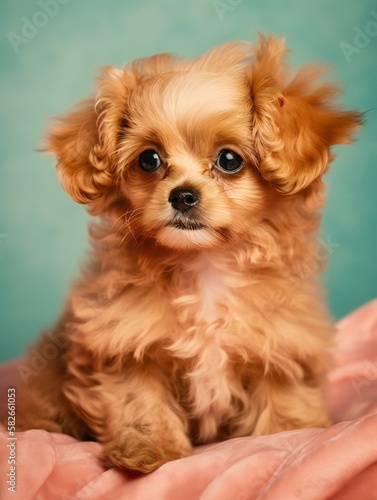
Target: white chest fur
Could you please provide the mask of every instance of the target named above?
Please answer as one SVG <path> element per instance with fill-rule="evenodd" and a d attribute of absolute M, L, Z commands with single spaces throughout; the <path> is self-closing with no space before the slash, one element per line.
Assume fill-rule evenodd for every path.
<path fill-rule="evenodd" d="M 176 335 L 174 343 L 169 347 L 175 358 L 187 361 L 188 371 L 186 375 L 191 416 L 198 421 L 199 437 L 201 441 L 210 441 L 216 438 L 219 428 L 225 417 L 230 417 L 234 410 L 232 404 L 234 398 L 241 399 L 246 407 L 245 396 L 241 381 L 235 376 L 233 364 L 230 358 L 234 359 L 234 327 L 228 327 L 231 313 L 227 304 L 236 304 L 235 296 L 242 280 L 231 271 L 224 260 L 210 258 L 203 255 L 198 259 L 187 263 L 177 279 L 176 298 L 172 301 L 175 307 Z"/>
<path fill-rule="evenodd" d="M 208 257 L 203 256 L 199 263 L 196 278 L 197 289 L 200 296 L 200 301 L 201 305 L 200 312 L 203 319 L 209 323 L 214 321 L 220 317 L 220 314 L 218 306 L 219 300 L 224 294 L 226 288 L 221 271 L 218 270 L 214 263 L 210 261 Z"/>
<path fill-rule="evenodd" d="M 221 272 L 208 258 L 203 256 L 197 268 L 196 281 L 196 288 L 200 298 L 198 314 L 200 321 L 208 327 L 204 329 L 201 341 L 201 349 L 197 352 L 195 367 L 189 374 L 190 386 L 190 392 L 194 413 L 200 422 L 199 427 L 200 438 L 204 440 L 212 440 L 216 435 L 219 424 L 224 414 L 229 411 L 232 395 L 229 379 L 229 365 L 228 354 L 222 345 L 222 338 L 226 334 L 221 325 L 221 312 L 219 303 L 226 293 L 229 293 Z"/>

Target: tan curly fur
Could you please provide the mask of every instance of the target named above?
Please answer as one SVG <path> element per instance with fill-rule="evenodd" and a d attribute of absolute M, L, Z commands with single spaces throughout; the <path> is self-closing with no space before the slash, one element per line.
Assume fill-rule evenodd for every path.
<path fill-rule="evenodd" d="M 89 436 L 103 443 L 103 460 L 106 465 L 148 473 L 167 461 L 190 454 L 192 445 L 237 436 L 259 435 L 297 428 L 329 425 L 324 406 L 333 329 L 316 277 L 323 265 L 323 250 L 316 241 L 324 199 L 324 185 L 321 178 L 332 158 L 331 145 L 349 143 L 362 118 L 358 112 L 346 111 L 333 102 L 339 88 L 320 81 L 322 70 L 312 65 L 294 74 L 285 64 L 286 51 L 283 40 L 261 37 L 257 47 L 245 42 L 231 42 L 215 48 L 196 60 L 182 60 L 166 54 L 138 60 L 122 69 L 104 67 L 96 95 L 53 124 L 46 139 L 46 149 L 57 156 L 60 182 L 75 201 L 86 204 L 97 222 L 91 228 L 92 254 L 80 281 L 72 288 L 64 314 L 54 329 L 42 336 L 22 371 L 18 418 L 18 430 L 35 427 L 70 434 L 78 438 Z M 176 212 L 168 198 L 173 189 L 183 186 L 194 187 L 201 199 L 187 217 L 201 227 L 193 229 L 172 225 Z M 235 152 L 245 161 L 242 169 L 232 176 L 216 167 L 216 157 L 224 148 Z M 139 154 L 148 149 L 157 150 L 163 165 L 154 172 L 144 172 L 139 166 Z M 35 358 L 46 361 L 39 370 Z"/>

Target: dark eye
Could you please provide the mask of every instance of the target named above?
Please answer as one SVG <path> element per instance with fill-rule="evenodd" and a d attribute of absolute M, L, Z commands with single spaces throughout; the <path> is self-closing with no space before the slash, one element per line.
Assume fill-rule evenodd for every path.
<path fill-rule="evenodd" d="M 151 172 L 157 170 L 160 166 L 162 162 L 161 161 L 159 154 L 154 150 L 150 149 L 150 150 L 143 151 L 139 157 L 139 164 L 142 169 L 147 172 Z"/>
<path fill-rule="evenodd" d="M 215 165 L 222 171 L 226 173 L 235 173 L 241 170 L 243 166 L 243 160 L 240 155 L 228 149 L 223 149 L 219 154 L 216 160 Z"/>

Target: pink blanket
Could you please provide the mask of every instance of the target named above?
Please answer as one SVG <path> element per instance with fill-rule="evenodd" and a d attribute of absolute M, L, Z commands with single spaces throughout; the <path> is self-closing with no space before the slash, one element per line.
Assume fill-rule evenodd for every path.
<path fill-rule="evenodd" d="M 363 500 L 377 499 L 377 299 L 350 314 L 338 323 L 337 343 L 334 354 L 337 364 L 330 376 L 331 388 L 328 404 L 329 412 L 336 423 L 328 429 L 310 429 L 291 431 L 269 436 L 237 438 L 222 443 L 198 447 L 191 457 L 168 463 L 150 475 L 136 477 L 114 470 L 105 471 L 96 461 L 102 445 L 92 442 L 79 442 L 68 436 L 34 430 L 18 434 L 16 445 L 16 493 L 8 491 L 10 446 L 11 440 L 6 432 L 0 432 L 0 499 L 31 499 L 150 500 L 178 499 L 183 500 L 244 500 L 248 499 L 289 500 L 297 499 L 308 500 L 326 499 Z M 6 409 L 7 388 L 13 385 L 17 375 L 17 362 L 0 367 L 0 399 L 2 415 Z"/>

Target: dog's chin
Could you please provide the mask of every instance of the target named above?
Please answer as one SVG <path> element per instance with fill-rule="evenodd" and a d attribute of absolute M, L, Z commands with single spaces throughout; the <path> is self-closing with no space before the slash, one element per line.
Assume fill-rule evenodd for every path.
<path fill-rule="evenodd" d="M 173 224 L 160 229 L 157 235 L 157 241 L 163 246 L 179 250 L 193 250 L 203 248 L 210 248 L 219 244 L 219 240 L 214 231 L 200 224 L 195 224 L 190 227 L 184 224 Z"/>

